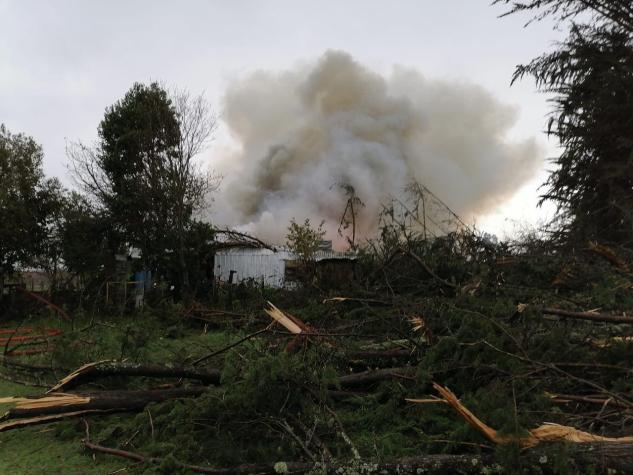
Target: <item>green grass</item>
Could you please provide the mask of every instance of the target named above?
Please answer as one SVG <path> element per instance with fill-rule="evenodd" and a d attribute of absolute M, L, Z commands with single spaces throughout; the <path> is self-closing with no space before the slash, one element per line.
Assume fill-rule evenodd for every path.
<path fill-rule="evenodd" d="M 80 437 L 69 438 L 62 435 L 59 427 L 68 426 L 67 422 L 23 428 L 0 433 L 0 474 L 35 475 L 98 474 L 107 474 L 130 465 L 124 460 L 100 456 L 93 458 L 84 451 Z M 42 388 L 30 387 L 12 383 L 4 380 L 0 380 L 0 397 L 32 395 L 41 394 Z"/>
<path fill-rule="evenodd" d="M 65 335 L 55 340 L 56 349 L 51 353 L 19 358 L 23 362 L 40 365 L 50 365 L 53 361 L 53 366 L 73 369 L 87 362 L 110 358 L 126 358 L 143 362 L 162 363 L 182 363 L 225 346 L 239 337 L 237 332 L 219 331 L 204 333 L 201 327 L 184 325 L 171 315 L 165 316 L 148 310 L 141 315 L 106 317 L 99 319 L 97 324 L 87 329 L 90 320 L 79 318 L 75 323 L 75 331 L 69 324 L 50 317 L 30 318 L 23 325 L 47 327 L 62 327 Z M 12 430 L 0 433 L 0 474 L 26 475 L 31 474 L 108 474 L 127 467 L 126 473 L 137 473 L 146 469 L 126 460 L 111 456 L 101 455 L 94 456 L 83 448 L 84 427 L 81 419 L 73 419 L 54 423 Z M 0 377 L 0 397 L 41 395 L 45 388 L 15 383 Z M 89 417 L 93 438 L 97 439 L 109 425 L 120 423 L 124 425 L 134 418 L 135 414 Z M 165 381 L 135 379 L 127 379 L 122 387 L 131 389 L 161 384 Z M 55 376 L 50 376 L 42 381 L 49 384 L 55 381 Z M 10 408 L 9 404 L 0 405 L 0 414 Z M 20 373 L 19 380 L 28 380 L 29 373 Z M 17 326 L 17 322 L 7 322 L 6 327 Z M 111 445 L 123 443 L 124 438 Z"/>
<path fill-rule="evenodd" d="M 56 429 L 48 425 L 11 431 L 0 436 L 0 473 L 5 474 L 27 475 L 54 474 L 104 474 L 114 472 L 129 465 L 125 460 L 104 456 L 98 456 L 93 459 L 83 448 L 80 440 L 63 440 L 56 436 Z"/>

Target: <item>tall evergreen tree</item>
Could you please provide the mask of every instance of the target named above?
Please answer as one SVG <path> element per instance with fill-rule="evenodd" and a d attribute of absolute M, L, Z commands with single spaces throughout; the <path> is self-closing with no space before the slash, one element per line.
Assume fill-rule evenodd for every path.
<path fill-rule="evenodd" d="M 534 78 L 539 91 L 553 94 L 553 109 L 548 128 L 549 132 L 558 138 L 562 152 L 552 161 L 556 166 L 546 183 L 542 200 L 551 200 L 557 204 L 561 235 L 567 242 L 595 239 L 623 245 L 633 244 L 633 1 L 621 0 L 534 0 L 522 2 L 499 0 L 495 2 L 512 5 L 507 14 L 530 10 L 536 20 L 552 15 L 560 22 L 571 21 L 568 37 L 553 52 L 544 54 L 525 65 L 517 66 L 513 81 L 528 75 Z"/>

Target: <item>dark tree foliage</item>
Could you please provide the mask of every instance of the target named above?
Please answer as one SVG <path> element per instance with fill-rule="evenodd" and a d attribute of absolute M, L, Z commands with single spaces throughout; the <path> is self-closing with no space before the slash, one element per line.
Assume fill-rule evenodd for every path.
<path fill-rule="evenodd" d="M 581 15 L 588 15 L 592 18 L 593 24 L 599 25 L 604 24 L 610 24 L 629 31 L 633 31 L 633 3 L 629 0 L 494 0 L 493 4 L 506 5 L 510 8 L 501 16 L 506 16 L 516 13 L 527 12 L 533 14 L 532 21 L 537 21 L 547 17 L 552 17 L 559 22 L 573 20 Z"/>
<path fill-rule="evenodd" d="M 546 182 L 542 200 L 551 200 L 557 204 L 561 237 L 569 243 L 596 239 L 624 245 L 633 243 L 633 2 L 608 0 L 552 0 L 516 2 L 499 0 L 495 2 L 512 5 L 507 14 L 523 11 L 533 11 L 536 20 L 552 14 L 559 21 L 589 17 L 589 24 L 578 24 L 572 21 L 568 36 L 552 53 L 545 54 L 516 69 L 513 81 L 528 75 L 533 77 L 540 92 L 553 93 L 553 108 L 547 131 L 557 137 L 561 146 L 561 155 L 553 160 L 556 167 Z"/>
<path fill-rule="evenodd" d="M 187 251 L 187 241 L 195 212 L 203 208 L 208 193 L 217 187 L 218 179 L 200 171 L 194 158 L 202 151 L 215 127 L 215 118 L 203 96 L 192 97 L 187 92 L 177 91 L 171 95 L 156 83 L 148 85 L 136 83 L 127 93 L 125 97 L 107 109 L 99 128 L 99 141 L 93 149 L 80 143 L 71 145 L 68 151 L 75 177 L 94 202 L 103 221 L 108 224 L 108 240 L 112 253 L 130 245 L 140 249 L 144 267 L 164 275 L 169 275 L 171 283 L 175 284 L 179 295 L 187 294 L 190 280 Z"/>
<path fill-rule="evenodd" d="M 26 266 L 35 264 L 38 257 L 48 255 L 49 236 L 54 215 L 60 210 L 62 190 L 58 180 L 45 178 L 42 169 L 43 152 L 41 147 L 33 139 L 22 134 L 15 135 L 8 131 L 4 125 L 0 125 L 0 285 L 3 278 L 13 272 L 17 266 Z"/>
<path fill-rule="evenodd" d="M 114 223 L 124 230 L 127 240 L 142 250 L 144 259 L 150 265 L 155 264 L 164 252 L 166 244 L 164 239 L 167 207 L 163 205 L 165 194 L 161 172 L 163 162 L 173 160 L 176 154 L 180 136 L 175 110 L 165 90 L 155 83 L 148 86 L 137 83 L 126 93 L 124 98 L 108 108 L 99 128 L 100 146 L 98 165 L 106 177 L 109 188 L 103 192 L 103 200 Z"/>
<path fill-rule="evenodd" d="M 183 250 L 182 255 L 178 252 L 170 254 L 168 264 L 168 272 L 172 274 L 175 278 L 169 280 L 178 281 L 182 276 L 182 268 L 181 255 L 184 259 L 184 266 L 187 270 L 187 277 L 189 281 L 187 291 L 193 294 L 199 292 L 208 291 L 212 284 L 213 274 L 213 257 L 215 250 L 215 231 L 211 224 L 196 220 L 190 220 L 187 224 L 182 235 L 182 241 Z"/>
<path fill-rule="evenodd" d="M 87 279 L 99 275 L 108 261 L 111 253 L 110 244 L 113 240 L 109 235 L 111 231 L 111 227 L 106 219 L 98 209 L 97 211 L 86 198 L 77 193 L 72 193 L 66 198 L 63 210 L 63 220 L 60 226 L 61 244 L 61 253 L 66 269 L 73 274 L 79 275 Z"/>

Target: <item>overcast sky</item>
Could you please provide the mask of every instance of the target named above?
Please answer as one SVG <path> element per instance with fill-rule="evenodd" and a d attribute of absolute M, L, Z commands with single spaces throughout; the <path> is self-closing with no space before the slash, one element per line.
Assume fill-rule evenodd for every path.
<path fill-rule="evenodd" d="M 0 120 L 13 132 L 25 132 L 44 146 L 46 174 L 58 176 L 69 185 L 66 169 L 65 140 L 93 141 L 105 108 L 123 96 L 133 82 L 154 80 L 198 92 L 203 91 L 221 114 L 223 95 L 230 83 L 258 69 L 283 70 L 305 61 L 313 61 L 329 49 L 344 50 L 370 69 L 386 74 L 397 64 L 417 70 L 429 78 L 468 80 L 486 88 L 502 101 L 518 107 L 519 120 L 511 134 L 518 138 L 538 137 L 550 156 L 557 151 L 542 133 L 548 108 L 545 97 L 534 92 L 533 84 L 528 81 L 509 87 L 514 66 L 547 50 L 560 35 L 548 21 L 523 28 L 526 17 L 497 18 L 504 9 L 490 6 L 490 0 L 345 0 L 304 1 L 300 0 L 164 1 L 0 0 Z M 499 232 L 510 227 L 505 218 L 536 220 L 536 187 L 545 175 L 543 171 L 507 204 L 479 223 Z M 228 137 L 221 129 L 215 144 L 205 154 L 204 160 L 213 165 Z"/>

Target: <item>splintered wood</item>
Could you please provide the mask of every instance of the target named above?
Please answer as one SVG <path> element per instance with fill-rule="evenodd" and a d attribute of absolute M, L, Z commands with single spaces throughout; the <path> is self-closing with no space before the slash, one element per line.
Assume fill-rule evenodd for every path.
<path fill-rule="evenodd" d="M 626 262 L 612 249 L 595 241 L 589 241 L 587 250 L 601 256 L 608 261 L 613 265 L 619 269 L 626 272 L 630 272 L 630 269 Z"/>
<path fill-rule="evenodd" d="M 61 407 L 70 405 L 85 404 L 89 403 L 91 399 L 90 397 L 73 394 L 59 393 L 58 393 L 47 396 L 35 398 L 19 397 L 14 397 L 0 398 L 0 404 L 11 404 L 14 408 L 19 409 L 34 410 L 49 407 Z"/>
<path fill-rule="evenodd" d="M 84 373 L 89 370 L 102 364 L 114 361 L 116 360 L 105 359 L 107 360 L 104 360 L 93 362 L 86 364 L 78 368 L 60 380 L 59 383 L 47 391 L 47 394 L 58 391 L 68 384 L 70 382 Z"/>
<path fill-rule="evenodd" d="M 527 436 L 503 435 L 483 422 L 461 403 L 452 391 L 434 382 L 433 385 L 445 402 L 461 415 L 470 425 L 481 433 L 488 439 L 497 444 L 517 443 L 523 448 L 530 448 L 545 442 L 564 442 L 594 444 L 598 443 L 613 444 L 629 444 L 633 442 L 633 436 L 617 437 L 617 438 L 601 436 L 581 431 L 572 427 L 551 423 L 546 423 L 529 431 Z M 439 402 L 434 399 L 406 399 L 410 402 L 419 403 Z"/>
<path fill-rule="evenodd" d="M 148 404 L 154 402 L 161 402 L 166 400 L 200 396 L 207 388 L 200 386 L 195 387 L 141 390 L 131 390 L 103 391 L 81 394 L 56 393 L 34 398 L 22 397 L 1 398 L 0 403 L 11 405 L 0 419 L 0 431 L 31 425 L 94 412 L 122 412 L 142 410 Z"/>
<path fill-rule="evenodd" d="M 294 334 L 301 334 L 305 329 L 305 325 L 292 316 L 286 314 L 270 302 L 268 302 L 269 308 L 264 309 L 267 314 L 274 320 L 280 324 L 290 332 Z"/>

